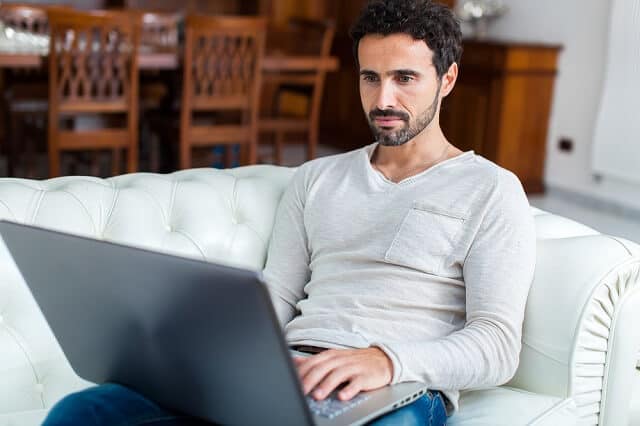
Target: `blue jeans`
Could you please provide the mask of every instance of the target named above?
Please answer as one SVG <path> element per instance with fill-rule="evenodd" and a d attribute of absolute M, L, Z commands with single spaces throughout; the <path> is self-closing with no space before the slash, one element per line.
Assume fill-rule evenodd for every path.
<path fill-rule="evenodd" d="M 104 384 L 67 396 L 55 405 L 44 422 L 43 426 L 151 426 L 203 426 L 212 424 L 196 419 L 177 415 L 166 410 L 139 394 L 126 387 L 115 384 Z M 430 392 L 413 403 L 382 416 L 369 424 L 377 426 L 440 426 L 445 424 L 446 416 L 442 395 L 438 392 Z"/>

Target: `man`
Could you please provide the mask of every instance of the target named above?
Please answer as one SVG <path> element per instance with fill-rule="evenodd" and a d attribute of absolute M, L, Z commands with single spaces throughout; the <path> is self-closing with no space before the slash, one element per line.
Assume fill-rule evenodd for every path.
<path fill-rule="evenodd" d="M 280 322 L 292 347 L 316 355 L 295 359 L 305 393 L 322 400 L 342 384 L 337 397 L 346 400 L 361 392 L 404 381 L 423 381 L 433 390 L 416 402 L 380 418 L 374 424 L 444 424 L 448 414 L 457 408 L 460 389 L 503 384 L 513 376 L 517 367 L 525 302 L 534 271 L 535 241 L 533 223 L 521 185 L 513 174 L 470 152 L 461 152 L 446 139 L 439 126 L 440 104 L 455 86 L 461 52 L 461 36 L 458 24 L 449 9 L 426 0 L 372 0 L 351 29 L 360 78 L 361 101 L 376 142 L 350 153 L 314 160 L 299 167 L 280 204 L 264 272 Z M 115 385 L 105 385 L 70 396 L 53 409 L 46 424 L 66 424 L 61 420 L 76 417 L 87 425 L 86 413 L 99 411 L 100 424 L 128 419 L 130 424 L 183 424 L 142 396 Z"/>

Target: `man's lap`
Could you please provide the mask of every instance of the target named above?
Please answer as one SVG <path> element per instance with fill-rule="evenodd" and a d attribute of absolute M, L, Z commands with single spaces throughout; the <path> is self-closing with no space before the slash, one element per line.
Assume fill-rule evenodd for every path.
<path fill-rule="evenodd" d="M 177 415 L 161 407 L 132 390 L 123 386 L 115 384 L 104 384 L 68 396 L 53 407 L 43 426 L 70 426 L 74 425 L 117 426 L 204 426 L 211 424 L 200 420 Z M 405 425 L 409 426 L 420 425 L 437 426 L 445 424 L 446 416 L 441 394 L 434 392 L 421 398 L 413 403 L 381 417 L 369 424 L 375 426 Z"/>
<path fill-rule="evenodd" d="M 445 425 L 446 421 L 446 411 L 443 400 L 443 396 L 438 392 L 429 392 L 429 393 L 410 404 L 397 410 L 388 413 L 368 424 L 371 426 L 415 426 L 419 425 L 432 426 L 438 426 Z"/>
<path fill-rule="evenodd" d="M 152 401 L 125 386 L 108 383 L 69 395 L 54 406 L 42 426 L 54 425 L 59 426 L 85 425 L 102 426 L 136 426 L 140 425 L 159 426 L 172 426 L 176 425 L 195 426 L 211 425 L 208 423 L 174 414 L 159 406 Z"/>

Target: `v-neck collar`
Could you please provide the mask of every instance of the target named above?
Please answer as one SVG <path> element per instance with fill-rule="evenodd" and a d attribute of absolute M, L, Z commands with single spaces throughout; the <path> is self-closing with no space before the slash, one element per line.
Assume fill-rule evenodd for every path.
<path fill-rule="evenodd" d="M 440 162 L 420 172 L 405 178 L 398 182 L 395 182 L 389 179 L 381 172 L 371 165 L 371 159 L 374 152 L 378 145 L 378 143 L 376 142 L 363 148 L 364 158 L 366 162 L 366 166 L 369 174 L 373 174 L 376 178 L 387 185 L 396 186 L 403 186 L 409 184 L 418 179 L 446 165 L 457 162 L 472 156 L 476 154 L 472 150 L 464 152 L 456 156 Z"/>

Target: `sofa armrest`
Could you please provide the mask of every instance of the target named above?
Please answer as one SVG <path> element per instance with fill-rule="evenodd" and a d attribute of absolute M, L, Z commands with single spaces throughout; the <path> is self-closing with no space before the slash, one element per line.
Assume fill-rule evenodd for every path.
<path fill-rule="evenodd" d="M 636 244 L 604 235 L 593 235 L 571 238 L 539 240 L 535 278 L 529 296 L 525 318 L 520 366 L 510 385 L 535 392 L 574 399 L 582 420 L 589 424 L 628 424 L 630 394 L 624 389 L 630 389 L 640 341 L 640 328 L 633 326 L 640 321 L 640 258 Z"/>

